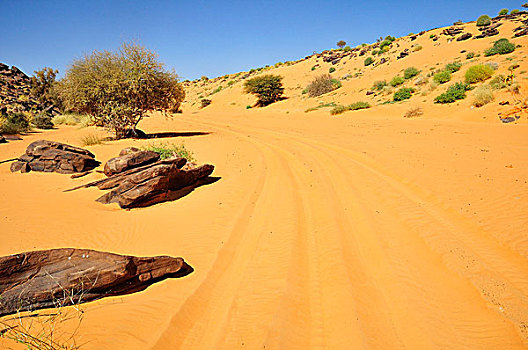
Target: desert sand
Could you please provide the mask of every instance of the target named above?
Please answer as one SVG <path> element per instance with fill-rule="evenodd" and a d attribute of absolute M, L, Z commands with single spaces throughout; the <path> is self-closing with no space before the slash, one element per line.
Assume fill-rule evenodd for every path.
<path fill-rule="evenodd" d="M 424 97 L 416 96 L 408 102 L 330 116 L 328 109 L 303 112 L 320 101 L 352 102 L 366 99 L 364 90 L 375 80 L 388 79 L 410 65 L 423 69 L 464 56 L 459 50 L 482 51 L 497 38 L 448 43 L 443 39 L 434 52 L 428 33 L 417 40 L 425 48 L 385 67 L 368 68 L 361 79 L 343 82 L 342 88 L 320 98 L 303 98 L 297 85 L 304 87 L 318 72 L 309 71 L 314 59 L 271 71 L 283 75 L 289 99 L 264 108 L 244 110 L 255 98 L 242 93 L 241 82 L 214 95 L 212 105 L 199 111 L 191 91 L 183 113 L 168 119 L 156 114 L 139 124 L 147 132 L 203 132 L 208 134 L 162 140 L 186 144 L 200 163 L 211 162 L 220 181 L 200 188 L 177 201 L 126 211 L 115 205 L 106 206 L 93 201 L 103 193 L 95 187 L 66 193 L 61 191 L 102 177 L 96 173 L 77 179 L 54 173 L 11 174 L 8 163 L 0 164 L 0 189 L 3 201 L 0 211 L 0 256 L 38 249 L 65 247 L 85 248 L 139 256 L 165 255 L 182 256 L 196 270 L 186 278 L 166 280 L 134 295 L 110 298 L 83 305 L 84 317 L 78 336 L 85 349 L 354 349 L 358 348 L 459 349 L 519 349 L 528 346 L 528 129 L 526 113 L 518 123 L 501 124 L 496 114 L 512 106 L 498 106 L 498 100 L 510 98 L 504 91 L 494 102 L 479 109 L 471 108 L 471 97 L 448 107 L 431 104 L 439 89 Z M 81 136 L 102 130 L 64 126 L 57 130 L 37 132 L 0 147 L 0 160 L 20 156 L 30 142 L 41 138 L 79 145 Z M 103 163 L 125 147 L 148 144 L 144 140 L 121 140 L 88 147 Z M 411 106 L 422 106 L 425 115 L 418 118 L 402 118 L 403 113 Z M 362 65 L 363 57 L 338 67 L 342 74 Z M 524 46 L 514 53 L 518 58 L 526 56 L 526 39 L 513 39 Z M 479 59 L 500 62 L 500 70 L 506 70 L 503 56 Z M 526 94 L 526 80 L 521 80 L 521 91 Z M 511 30 L 514 26 L 507 23 L 500 30 Z M 453 77 L 463 76 L 466 66 Z"/>

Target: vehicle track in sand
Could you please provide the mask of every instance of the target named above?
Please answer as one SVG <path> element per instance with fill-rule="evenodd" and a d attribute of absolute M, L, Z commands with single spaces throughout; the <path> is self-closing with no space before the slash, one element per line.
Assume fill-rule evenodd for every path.
<path fill-rule="evenodd" d="M 242 147 L 255 147 L 261 156 L 261 171 L 255 188 L 246 189 L 253 194 L 241 205 L 232 225 L 225 228 L 231 233 L 202 283 L 173 315 L 154 347 L 158 349 L 239 348 L 355 348 L 359 347 L 424 348 L 521 348 L 527 345 L 528 303 L 528 263 L 525 257 L 498 241 L 486 230 L 455 211 L 430 192 L 397 176 L 364 155 L 334 144 L 314 140 L 288 132 L 214 122 L 181 117 L 180 121 L 239 139 Z"/>

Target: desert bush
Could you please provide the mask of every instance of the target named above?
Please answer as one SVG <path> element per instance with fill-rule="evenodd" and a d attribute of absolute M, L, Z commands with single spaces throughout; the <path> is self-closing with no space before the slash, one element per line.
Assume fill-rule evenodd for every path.
<path fill-rule="evenodd" d="M 384 80 L 380 80 L 382 81 L 376 81 L 373 83 L 372 90 L 374 90 L 381 91 L 386 85 L 387 87 L 387 82 Z"/>
<path fill-rule="evenodd" d="M 498 14 L 499 16 L 503 15 L 507 15 L 509 11 L 508 9 L 504 8 L 505 9 L 501 9 Z"/>
<path fill-rule="evenodd" d="M 475 57 L 475 53 L 473 52 L 469 52 L 468 54 L 467 52 L 466 59 L 471 59 Z"/>
<path fill-rule="evenodd" d="M 257 77 L 247 80 L 244 84 L 244 89 L 246 93 L 250 93 L 256 95 L 258 99 L 257 106 L 265 106 L 280 100 L 282 97 L 284 89 L 281 82 L 282 78 L 281 76 L 273 75 L 265 75 Z"/>
<path fill-rule="evenodd" d="M 333 67 L 330 67 L 329 69 L 329 73 L 332 73 L 336 71 L 337 70 Z"/>
<path fill-rule="evenodd" d="M 1 117 L 0 120 L 0 132 L 7 134 L 17 134 L 24 133 L 30 130 L 30 123 L 25 113 L 19 112 L 13 112 Z"/>
<path fill-rule="evenodd" d="M 492 47 L 486 50 L 485 49 L 484 55 L 487 56 L 491 56 L 497 54 L 501 54 L 501 55 L 510 53 L 514 51 L 515 49 L 515 45 L 505 38 L 504 38 L 497 40 Z"/>
<path fill-rule="evenodd" d="M 351 111 L 370 108 L 370 104 L 366 102 L 363 102 L 359 101 L 361 102 L 356 102 L 346 106 L 340 105 L 335 106 L 330 112 L 333 116 L 334 115 L 340 114 L 346 111 Z"/>
<path fill-rule="evenodd" d="M 332 91 L 339 87 L 340 87 L 340 83 L 337 79 L 332 79 L 330 75 L 324 74 L 317 77 L 307 86 L 306 90 L 310 97 L 319 96 Z"/>
<path fill-rule="evenodd" d="M 375 49 L 374 50 L 373 49 L 371 53 L 374 57 L 374 55 L 378 54 L 379 51 Z"/>
<path fill-rule="evenodd" d="M 506 82 L 506 78 L 504 75 L 500 74 L 491 79 L 489 83 L 490 87 L 493 89 L 498 90 L 506 87 L 507 86 Z"/>
<path fill-rule="evenodd" d="M 137 44 L 124 43 L 117 52 L 104 51 L 100 52 L 96 51 L 79 59 L 74 60 L 59 85 L 59 94 L 67 109 L 92 116 L 96 125 L 104 127 L 113 132 L 117 139 L 126 137 L 130 130 L 134 130 L 142 119 L 150 112 L 156 110 L 166 114 L 176 112 L 184 98 L 185 93 L 175 73 L 166 71 L 162 63 L 158 62 L 156 54 Z"/>
<path fill-rule="evenodd" d="M 451 73 L 447 71 L 442 71 L 437 73 L 436 73 L 433 78 L 434 81 L 440 84 L 443 84 L 451 80 Z"/>
<path fill-rule="evenodd" d="M 374 61 L 375 60 L 371 57 L 367 57 L 364 61 L 364 65 L 367 66 L 371 65 Z"/>
<path fill-rule="evenodd" d="M 40 129 L 52 129 L 54 125 L 52 121 L 52 114 L 46 111 L 42 111 L 33 117 L 32 122 L 32 124 L 36 127 Z"/>
<path fill-rule="evenodd" d="M 93 125 L 93 120 L 91 116 L 84 114 L 86 115 L 73 114 L 69 113 L 71 114 L 63 114 L 57 115 L 52 118 L 52 121 L 54 125 L 71 125 L 69 126 L 81 124 L 79 125 L 82 127 L 86 127 L 92 125 Z"/>
<path fill-rule="evenodd" d="M 343 50 L 347 52 L 352 50 L 353 49 L 349 46 L 345 46 Z"/>
<path fill-rule="evenodd" d="M 469 85 L 464 83 L 458 82 L 448 88 L 446 92 L 440 95 L 435 98 L 435 103 L 439 103 L 443 104 L 448 103 L 452 103 L 458 100 L 466 98 L 466 91 L 470 89 Z"/>
<path fill-rule="evenodd" d="M 491 24 L 491 18 L 487 15 L 481 15 L 477 20 L 476 25 L 479 26 L 486 26 Z"/>
<path fill-rule="evenodd" d="M 211 104 L 212 101 L 209 99 L 203 99 L 199 102 L 201 102 L 201 108 L 204 108 Z"/>
<path fill-rule="evenodd" d="M 413 52 L 416 52 L 421 50 L 424 48 L 420 45 L 415 45 L 412 49 Z"/>
<path fill-rule="evenodd" d="M 423 115 L 423 111 L 422 108 L 418 107 L 414 107 L 406 111 L 406 112 L 404 115 L 404 117 L 408 118 L 417 117 Z"/>
<path fill-rule="evenodd" d="M 161 142 L 163 143 L 154 143 L 146 145 L 141 149 L 155 152 L 159 154 L 161 159 L 165 159 L 177 156 L 178 157 L 185 158 L 189 162 L 194 162 L 196 161 L 194 157 L 193 152 L 186 148 L 186 146 L 182 143 L 178 145 L 171 143 L 167 143 Z"/>
<path fill-rule="evenodd" d="M 415 89 L 411 88 L 401 88 L 395 92 L 393 97 L 393 101 L 402 101 L 410 98 L 415 91 Z"/>
<path fill-rule="evenodd" d="M 398 86 L 404 83 L 405 81 L 405 79 L 399 76 L 395 76 L 390 82 L 389 84 L 394 87 Z"/>
<path fill-rule="evenodd" d="M 427 84 L 428 81 L 427 78 L 423 77 L 424 76 L 420 76 L 418 77 L 414 80 L 414 84 L 418 86 Z"/>
<path fill-rule="evenodd" d="M 341 48 L 345 47 L 346 43 L 345 41 L 341 40 L 337 42 L 337 46 L 340 48 Z"/>
<path fill-rule="evenodd" d="M 216 94 L 217 93 L 221 91 L 222 90 L 222 86 L 218 86 L 215 90 L 212 91 L 210 95 Z"/>
<path fill-rule="evenodd" d="M 444 70 L 450 73 L 454 73 L 458 71 L 459 71 L 462 66 L 463 65 L 459 62 L 455 62 L 457 61 L 449 63 L 445 66 Z"/>
<path fill-rule="evenodd" d="M 104 142 L 105 138 L 101 135 L 94 132 L 84 136 L 80 139 L 82 146 L 89 146 L 101 144 Z"/>
<path fill-rule="evenodd" d="M 465 78 L 466 82 L 472 84 L 472 83 L 476 83 L 482 81 L 484 81 L 492 76 L 494 72 L 492 68 L 486 65 L 480 64 L 469 67 L 465 74 Z"/>
<path fill-rule="evenodd" d="M 30 79 L 30 93 L 33 97 L 39 101 L 39 103 L 45 107 L 54 106 L 60 109 L 62 107 L 55 88 L 56 80 L 56 76 L 58 73 L 58 71 L 48 67 L 45 67 L 40 70 L 34 71 L 34 75 Z"/>
<path fill-rule="evenodd" d="M 477 107 L 480 107 L 490 102 L 494 99 L 493 91 L 491 87 L 486 85 L 483 85 L 476 88 L 473 93 L 474 97 L 473 105 Z"/>
<path fill-rule="evenodd" d="M 420 73 L 420 71 L 414 67 L 410 67 L 406 69 L 405 68 L 404 75 L 404 79 L 410 79 L 414 77 Z"/>
<path fill-rule="evenodd" d="M 520 12 L 520 10 L 516 9 L 512 9 L 514 10 L 511 10 L 510 14 L 515 14 Z"/>

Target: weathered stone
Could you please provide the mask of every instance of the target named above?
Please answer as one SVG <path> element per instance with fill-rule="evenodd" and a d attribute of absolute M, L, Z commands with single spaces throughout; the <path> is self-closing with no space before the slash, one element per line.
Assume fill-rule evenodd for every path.
<path fill-rule="evenodd" d="M 0 257 L 0 316 L 8 315 L 21 311 L 30 311 L 87 302 L 110 296 L 124 295 L 141 291 L 153 284 L 168 278 L 182 277 L 194 271 L 182 258 L 175 258 L 167 256 L 147 257 L 127 256 L 85 249 L 64 248 L 41 251 L 28 252 L 9 256 Z"/>
<path fill-rule="evenodd" d="M 140 166 L 153 163 L 161 159 L 159 153 L 154 152 L 150 151 L 137 151 L 135 152 L 131 152 L 122 156 L 112 158 L 108 160 L 104 167 L 104 171 L 105 175 L 110 176 L 124 171 L 129 169 L 136 168 Z"/>
<path fill-rule="evenodd" d="M 465 33 L 463 34 L 456 39 L 456 41 L 461 41 L 469 39 L 473 36 L 472 35 L 471 33 Z"/>

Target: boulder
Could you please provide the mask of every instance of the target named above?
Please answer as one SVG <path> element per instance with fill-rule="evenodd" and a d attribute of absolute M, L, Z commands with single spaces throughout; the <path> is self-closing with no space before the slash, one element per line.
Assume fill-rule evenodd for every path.
<path fill-rule="evenodd" d="M 0 143 L 7 143 L 7 141 L 4 136 L 0 134 Z"/>
<path fill-rule="evenodd" d="M 141 291 L 153 284 L 168 278 L 182 277 L 192 272 L 192 267 L 185 263 L 184 259 L 166 256 L 146 257 L 127 256 L 85 249 L 65 248 L 30 252 L 0 257 L 0 317 L 23 311 L 32 311 L 45 308 L 50 308 L 87 302 L 110 296 L 125 295 Z"/>
<path fill-rule="evenodd" d="M 131 169 L 148 164 L 150 164 L 160 160 L 160 154 L 156 152 L 148 151 L 130 151 L 122 150 L 120 154 L 124 153 L 125 154 L 118 157 L 112 158 L 105 163 L 104 170 L 105 175 L 110 176 Z"/>
<path fill-rule="evenodd" d="M 30 144 L 26 149 L 26 153 L 18 158 L 18 161 L 11 165 L 11 172 L 19 171 L 24 172 L 34 171 L 49 172 L 55 172 L 69 174 L 91 170 L 98 166 L 101 163 L 96 160 L 94 155 L 90 151 L 77 147 L 57 142 L 44 140 L 38 140 Z"/>
<path fill-rule="evenodd" d="M 456 39 L 456 41 L 463 41 L 471 38 L 472 36 L 472 34 L 470 33 L 465 33 L 463 34 Z"/>

